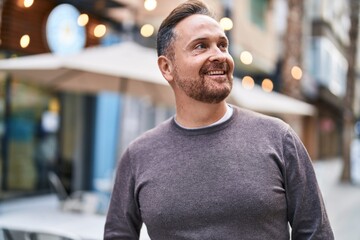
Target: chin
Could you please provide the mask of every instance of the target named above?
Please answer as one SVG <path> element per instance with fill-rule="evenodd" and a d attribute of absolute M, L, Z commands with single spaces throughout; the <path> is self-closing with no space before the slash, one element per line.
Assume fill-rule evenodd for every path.
<path fill-rule="evenodd" d="M 203 95 L 193 97 L 195 100 L 200 101 L 204 103 L 215 104 L 221 103 L 223 101 L 229 96 L 230 93 L 231 87 L 230 90 L 222 91 L 223 92 L 218 92 L 215 94 L 201 94 Z"/>

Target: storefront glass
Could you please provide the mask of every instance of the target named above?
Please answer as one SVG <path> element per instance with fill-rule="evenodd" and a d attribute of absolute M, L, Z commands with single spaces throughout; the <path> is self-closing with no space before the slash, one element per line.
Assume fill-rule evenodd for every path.
<path fill-rule="evenodd" d="M 1 92 L 0 125 L 1 143 L 1 184 L 0 199 L 5 199 L 28 194 L 32 194 L 49 190 L 47 175 L 48 171 L 53 168 L 56 162 L 57 140 L 57 133 L 59 125 L 59 103 L 54 94 L 41 88 L 29 85 L 7 77 L 2 79 L 0 88 Z"/>

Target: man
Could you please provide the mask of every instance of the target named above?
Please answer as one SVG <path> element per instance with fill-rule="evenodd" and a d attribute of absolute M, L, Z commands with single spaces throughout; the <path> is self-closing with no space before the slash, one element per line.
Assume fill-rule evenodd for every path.
<path fill-rule="evenodd" d="M 205 5 L 198 1 L 189 1 L 176 7 L 163 22 L 158 32 L 158 65 L 164 77 L 169 83 L 174 91 L 176 102 L 176 115 L 159 126 L 149 131 L 130 144 L 119 164 L 105 227 L 105 239 L 138 239 L 142 222 L 146 224 L 150 238 L 155 240 L 200 239 L 242 239 L 268 239 L 281 240 L 290 239 L 290 226 L 292 239 L 324 239 L 329 240 L 334 239 L 310 159 L 300 140 L 289 126 L 280 120 L 228 105 L 225 100 L 231 90 L 234 62 L 228 51 L 228 40 L 219 24 L 214 19 Z"/>

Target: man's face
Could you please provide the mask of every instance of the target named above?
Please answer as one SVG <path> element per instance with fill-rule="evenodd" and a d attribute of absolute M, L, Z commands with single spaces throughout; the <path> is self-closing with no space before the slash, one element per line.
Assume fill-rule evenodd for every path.
<path fill-rule="evenodd" d="M 175 69 L 173 75 L 174 81 L 177 86 L 182 91 L 189 97 L 201 102 L 210 103 L 218 103 L 224 100 L 229 94 L 231 90 L 234 66 L 233 60 L 228 51 L 228 40 L 221 26 L 213 19 L 207 16 L 198 14 L 190 16 L 178 23 L 174 30 L 176 36 L 172 46 L 174 51 L 174 56 L 172 60 Z"/>

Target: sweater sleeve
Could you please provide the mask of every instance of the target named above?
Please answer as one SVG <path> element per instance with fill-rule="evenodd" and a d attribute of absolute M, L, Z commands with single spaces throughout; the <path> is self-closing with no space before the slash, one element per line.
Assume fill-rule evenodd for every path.
<path fill-rule="evenodd" d="M 131 164 L 132 164 L 128 149 L 123 155 L 118 165 L 113 189 L 105 225 L 104 238 L 106 240 L 114 239 L 131 240 L 139 239 L 139 236 L 142 222 L 138 205 L 134 195 L 135 181 L 132 170 Z"/>
<path fill-rule="evenodd" d="M 288 220 L 292 229 L 292 240 L 311 240 L 320 239 L 332 240 L 334 237 L 328 218 L 320 190 L 317 181 L 311 160 L 306 150 L 301 141 L 294 131 L 290 128 L 288 128 L 283 140 L 285 168 L 285 183 L 288 211 Z"/>

